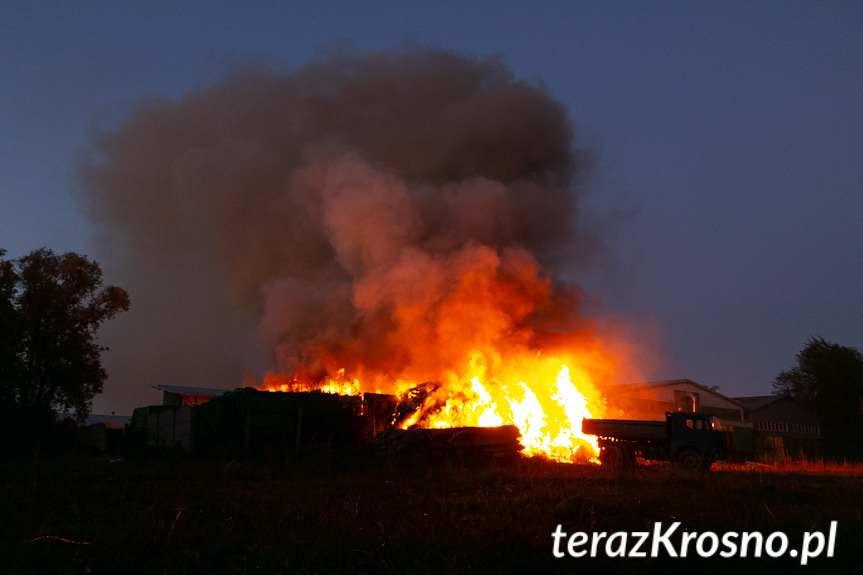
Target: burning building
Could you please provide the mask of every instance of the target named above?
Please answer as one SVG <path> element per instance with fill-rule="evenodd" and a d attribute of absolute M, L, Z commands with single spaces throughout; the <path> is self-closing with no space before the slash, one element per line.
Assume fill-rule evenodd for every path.
<path fill-rule="evenodd" d="M 415 403 L 398 425 L 431 427 L 517 425 L 526 451 L 565 460 L 590 442 L 580 434 L 581 417 L 603 415 L 600 387 L 618 376 L 626 361 L 625 342 L 610 340 L 582 313 L 583 291 L 563 278 L 562 268 L 577 265 L 594 240 L 585 230 L 579 201 L 591 163 L 591 154 L 574 146 L 574 127 L 565 110 L 544 87 L 517 80 L 501 60 L 468 58 L 444 50 L 411 49 L 362 55 L 332 52 L 291 73 L 255 66 L 227 73 L 224 79 L 177 98 L 144 102 L 122 126 L 101 136 L 81 172 L 85 201 L 105 243 L 111 266 L 136 299 L 136 310 L 148 318 L 123 334 L 137 352 L 162 353 L 160 365 L 190 374 L 189 386 L 246 368 L 266 374 L 259 385 L 272 390 L 392 393 Z M 145 364 L 137 371 L 151 380 L 161 377 Z"/>

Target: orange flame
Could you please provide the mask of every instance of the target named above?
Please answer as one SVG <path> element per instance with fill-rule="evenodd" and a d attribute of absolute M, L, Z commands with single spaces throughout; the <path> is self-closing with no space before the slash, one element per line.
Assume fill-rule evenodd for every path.
<path fill-rule="evenodd" d="M 535 259 L 524 250 L 508 249 L 500 253 L 483 246 L 466 247 L 458 258 L 446 265 L 426 259 L 411 264 L 420 272 L 387 275 L 372 288 L 366 283 L 355 288 L 355 303 L 370 309 L 390 309 L 386 337 L 380 338 L 380 316 L 369 324 L 369 337 L 363 338 L 364 325 L 359 325 L 354 338 L 340 343 L 324 353 L 312 353 L 318 376 L 267 374 L 263 387 L 275 391 L 304 391 L 313 390 L 357 396 L 364 392 L 388 392 L 404 398 L 425 382 L 422 394 L 412 393 L 416 408 L 398 423 L 401 428 L 516 425 L 521 430 L 523 453 L 530 456 L 540 455 L 559 461 L 594 459 L 598 453 L 596 439 L 580 432 L 583 417 L 603 417 L 605 408 L 597 386 L 609 383 L 618 373 L 621 359 L 614 346 L 600 340 L 590 323 L 577 315 L 577 294 L 559 290 L 542 274 Z"/>
<path fill-rule="evenodd" d="M 581 434 L 581 419 L 598 416 L 602 410 L 602 401 L 599 393 L 582 375 L 574 374 L 578 385 L 574 384 L 570 368 L 560 359 L 542 357 L 540 353 L 532 357 L 522 357 L 490 377 L 482 355 L 476 354 L 471 362 L 470 369 L 453 385 L 445 386 L 428 397 L 423 406 L 439 403 L 425 418 L 425 426 L 440 428 L 463 426 L 486 427 L 515 424 L 522 433 L 521 441 L 526 455 L 542 455 L 558 461 L 572 461 L 580 449 L 584 448 L 588 459 L 596 456 L 598 449 L 595 438 Z M 408 427 L 416 423 L 416 416 L 401 426 Z"/>
<path fill-rule="evenodd" d="M 557 461 L 575 460 L 577 452 L 584 459 L 594 459 L 598 453 L 597 438 L 581 434 L 581 420 L 601 415 L 603 404 L 599 393 L 583 374 L 575 373 L 559 358 L 543 358 L 540 354 L 520 359 L 501 371 L 500 375 L 489 378 L 484 356 L 476 353 L 463 377 L 456 377 L 430 394 L 411 416 L 398 426 L 406 429 L 418 425 L 429 428 L 445 428 L 463 426 L 491 427 L 505 425 L 517 425 L 522 435 L 523 454 L 530 456 L 541 455 Z M 297 377 L 268 373 L 262 388 L 271 391 L 307 391 L 315 389 L 325 393 L 359 396 L 366 391 L 358 379 L 348 379 L 343 368 L 336 376 L 314 385 Z M 402 396 L 416 384 L 401 382 Z"/>
<path fill-rule="evenodd" d="M 360 382 L 356 379 L 352 380 L 346 379 L 344 375 L 345 369 L 337 371 L 337 376 L 322 382 L 314 384 L 308 380 L 295 375 L 291 376 L 269 372 L 265 376 L 262 389 L 274 392 L 293 392 L 317 390 L 326 393 L 350 396 L 358 396 L 362 394 Z"/>

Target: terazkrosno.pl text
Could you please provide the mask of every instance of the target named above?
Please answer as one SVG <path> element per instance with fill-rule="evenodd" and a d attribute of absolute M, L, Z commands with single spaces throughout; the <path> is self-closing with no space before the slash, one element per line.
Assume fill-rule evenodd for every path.
<path fill-rule="evenodd" d="M 559 523 L 552 534 L 553 542 L 553 553 L 555 557 L 592 558 L 598 557 L 621 558 L 654 558 L 659 557 L 680 558 L 693 557 L 752 558 L 768 557 L 775 558 L 787 556 L 800 559 L 800 565 L 807 565 L 810 559 L 823 556 L 829 558 L 834 557 L 838 521 L 832 521 L 827 534 L 817 531 L 804 532 L 796 541 L 801 541 L 799 546 L 792 546 L 790 539 L 785 533 L 777 531 L 765 534 L 757 531 L 747 532 L 730 531 L 720 534 L 711 531 L 697 532 L 685 530 L 680 531 L 681 522 L 674 522 L 664 528 L 661 522 L 654 523 L 652 531 L 634 532 L 587 532 L 579 531 L 567 534 Z"/>

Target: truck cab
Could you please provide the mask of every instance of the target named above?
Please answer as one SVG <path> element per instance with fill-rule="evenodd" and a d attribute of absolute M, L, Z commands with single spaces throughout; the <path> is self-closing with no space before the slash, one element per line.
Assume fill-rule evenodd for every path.
<path fill-rule="evenodd" d="M 666 412 L 666 421 L 668 426 L 669 454 L 671 460 L 686 468 L 696 468 L 702 466 L 709 466 L 713 461 L 725 459 L 727 455 L 727 448 L 725 435 L 721 429 L 721 425 L 716 417 L 710 414 L 703 413 L 679 411 L 675 412 Z"/>

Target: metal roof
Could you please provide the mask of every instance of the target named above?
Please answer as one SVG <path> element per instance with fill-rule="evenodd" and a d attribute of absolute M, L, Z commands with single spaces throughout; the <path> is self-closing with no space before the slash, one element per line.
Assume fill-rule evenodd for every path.
<path fill-rule="evenodd" d="M 754 396 L 733 398 L 738 402 L 744 405 L 747 411 L 756 411 L 778 401 L 789 399 L 787 395 L 769 395 L 765 396 Z"/>
<path fill-rule="evenodd" d="M 714 389 L 712 389 L 689 379 L 675 379 L 673 380 L 665 380 L 637 383 L 619 384 L 606 386 L 606 389 L 612 389 L 616 391 L 627 390 L 631 390 L 641 388 L 648 388 L 653 389 L 661 387 L 672 386 L 690 385 L 702 391 L 716 396 L 733 404 L 737 404 L 741 408 L 746 407 L 736 398 L 731 398 Z"/>

